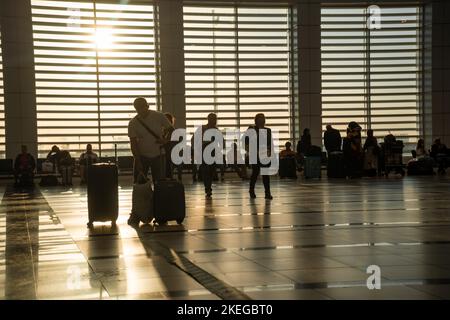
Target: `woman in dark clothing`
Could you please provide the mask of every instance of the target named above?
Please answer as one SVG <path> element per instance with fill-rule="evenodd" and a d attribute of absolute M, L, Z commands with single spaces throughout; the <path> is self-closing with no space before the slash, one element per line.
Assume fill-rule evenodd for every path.
<path fill-rule="evenodd" d="M 376 138 L 374 137 L 372 128 L 367 131 L 367 135 L 368 135 L 363 147 L 364 153 L 364 170 L 367 175 L 372 177 L 376 175 L 378 167 L 379 146 Z"/>
<path fill-rule="evenodd" d="M 356 122 L 352 121 L 349 125 L 347 129 L 347 136 L 343 140 L 343 149 L 344 157 L 346 165 L 347 176 L 351 178 L 358 178 L 362 176 L 363 162 L 363 153 L 361 137 L 361 128 Z"/>
<path fill-rule="evenodd" d="M 297 144 L 297 154 L 302 155 L 304 155 L 308 153 L 311 147 L 311 139 L 310 130 L 307 128 L 305 128 L 301 137 L 301 138 Z"/>

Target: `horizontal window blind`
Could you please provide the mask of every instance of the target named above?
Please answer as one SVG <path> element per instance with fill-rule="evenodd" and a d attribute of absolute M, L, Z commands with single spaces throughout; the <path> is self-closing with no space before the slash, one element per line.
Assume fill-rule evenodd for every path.
<path fill-rule="evenodd" d="M 128 121 L 134 116 L 133 100 L 138 96 L 146 97 L 152 109 L 156 109 L 156 82 L 153 5 L 135 5 L 88 1 L 78 2 L 43 1 L 32 0 L 32 13 L 36 82 L 38 128 L 38 148 L 40 156 L 44 156 L 54 143 L 74 153 L 81 153 L 87 143 L 92 143 L 96 152 L 100 151 L 102 156 L 112 156 L 114 152 L 114 144 L 118 144 L 118 155 L 129 155 L 130 151 L 127 130 Z"/>
<path fill-rule="evenodd" d="M 345 134 L 346 125 L 351 121 L 357 121 L 365 129 L 373 129 L 376 137 L 381 138 L 390 133 L 403 140 L 409 149 L 413 147 L 420 135 L 420 91 L 421 71 L 420 56 L 421 52 L 420 33 L 420 7 L 381 7 L 381 29 L 367 28 L 367 22 L 370 16 L 367 8 L 357 7 L 322 7 L 321 12 L 321 48 L 322 70 L 322 112 L 323 126 L 333 124 Z"/>
<path fill-rule="evenodd" d="M 199 6 L 184 6 L 184 35 L 186 94 L 186 116 L 188 133 L 192 134 L 195 127 L 205 123 L 208 113 L 213 112 L 218 115 L 218 124 L 220 129 L 237 128 L 244 130 L 254 122 L 254 114 L 261 112 L 265 113 L 267 126 L 279 130 L 281 141 L 291 139 L 290 46 L 289 9 L 276 7 L 269 8 L 259 7 L 226 7 L 197 5 Z"/>
<path fill-rule="evenodd" d="M 4 101 L 4 87 L 3 74 L 2 53 L 1 32 L 1 28 L 0 31 L 0 158 L 3 158 L 2 159 L 6 157 L 5 144 L 5 122 Z"/>

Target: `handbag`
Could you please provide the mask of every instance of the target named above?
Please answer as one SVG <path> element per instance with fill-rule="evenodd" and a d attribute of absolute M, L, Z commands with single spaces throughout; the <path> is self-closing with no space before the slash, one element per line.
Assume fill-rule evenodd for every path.
<path fill-rule="evenodd" d="M 153 191 L 151 181 L 143 176 L 141 173 L 136 182 L 133 186 L 132 195 L 132 210 L 133 214 L 136 214 L 143 223 L 149 223 L 153 220 L 154 216 L 153 209 Z"/>
<path fill-rule="evenodd" d="M 53 173 L 54 171 L 54 167 L 53 163 L 47 160 L 42 163 L 42 172 L 45 173 Z"/>

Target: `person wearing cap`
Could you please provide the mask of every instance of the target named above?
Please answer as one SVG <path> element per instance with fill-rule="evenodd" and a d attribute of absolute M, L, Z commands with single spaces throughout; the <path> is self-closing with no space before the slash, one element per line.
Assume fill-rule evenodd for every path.
<path fill-rule="evenodd" d="M 354 121 L 349 123 L 347 130 L 347 136 L 343 140 L 343 147 L 344 159 L 346 166 L 346 175 L 350 178 L 358 178 L 362 176 L 363 164 L 363 153 L 361 133 L 361 127 Z"/>

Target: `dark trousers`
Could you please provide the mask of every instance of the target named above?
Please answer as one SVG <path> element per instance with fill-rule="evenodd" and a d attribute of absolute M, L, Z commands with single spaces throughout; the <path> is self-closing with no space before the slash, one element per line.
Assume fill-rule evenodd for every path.
<path fill-rule="evenodd" d="M 207 164 L 201 164 L 200 167 L 200 171 L 202 175 L 205 189 L 205 192 L 211 192 L 212 190 L 212 183 L 214 175 L 216 172 L 216 165 L 214 164 L 209 165 Z"/>
<path fill-rule="evenodd" d="M 250 180 L 250 191 L 254 191 L 254 190 L 258 176 L 259 176 L 261 168 L 261 165 L 257 164 L 253 164 L 252 167 L 252 172 Z M 262 178 L 265 191 L 266 194 L 270 194 L 270 176 L 268 175 L 262 175 Z"/>
<path fill-rule="evenodd" d="M 27 185 L 28 184 L 32 185 L 33 183 L 34 175 L 33 171 L 29 170 L 15 170 L 14 172 L 15 185 L 23 184 Z"/>
<path fill-rule="evenodd" d="M 161 156 L 157 156 L 152 158 L 144 157 L 141 156 L 141 160 L 145 177 L 147 177 L 148 171 L 150 168 L 152 176 L 153 184 L 160 179 L 162 174 L 161 169 Z M 136 168 L 136 166 L 134 163 L 133 170 L 134 182 L 135 184 L 138 180 L 139 173 Z"/>

